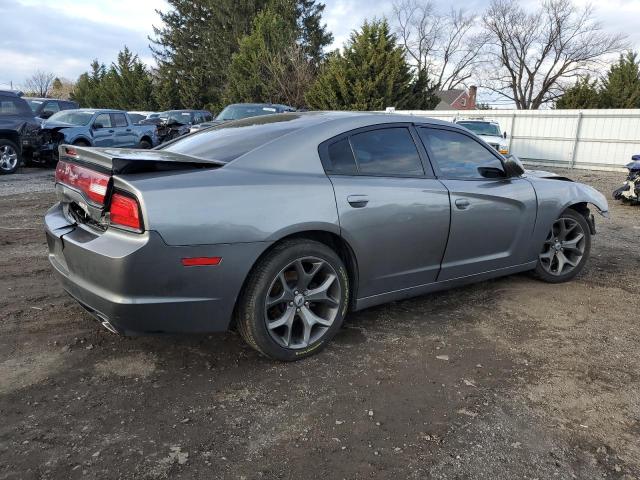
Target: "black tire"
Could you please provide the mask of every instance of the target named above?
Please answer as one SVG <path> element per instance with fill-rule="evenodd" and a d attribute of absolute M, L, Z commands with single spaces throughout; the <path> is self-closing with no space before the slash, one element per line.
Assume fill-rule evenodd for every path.
<path fill-rule="evenodd" d="M 549 268 L 545 268 L 543 260 L 539 257 L 538 262 L 534 271 L 536 277 L 541 280 L 548 283 L 563 283 L 571 280 L 579 274 L 583 269 L 590 256 L 591 242 L 591 233 L 589 225 L 584 216 L 578 212 L 572 209 L 566 209 L 553 224 L 564 219 L 576 223 L 582 231 L 581 233 L 584 235 L 581 247 L 583 251 L 581 256 L 574 267 L 564 273 L 560 272 L 554 273 L 550 273 Z M 548 243 L 553 236 L 553 228 L 541 249 L 541 257 Z"/>
<path fill-rule="evenodd" d="M 22 155 L 20 149 L 15 143 L 7 139 L 0 139 L 0 174 L 14 174 L 22 163 Z"/>
<path fill-rule="evenodd" d="M 261 259 L 251 271 L 238 301 L 236 312 L 236 320 L 238 332 L 249 345 L 267 357 L 282 361 L 294 361 L 302 359 L 321 351 L 334 336 L 342 326 L 349 303 L 350 288 L 348 274 L 343 262 L 335 252 L 324 244 L 315 241 L 302 239 L 284 241 L 277 245 Z M 322 327 L 321 336 L 302 348 L 288 348 L 274 339 L 273 333 L 267 327 L 268 318 L 267 299 L 280 276 L 288 266 L 300 260 L 305 261 L 312 259 L 324 264 L 333 272 L 339 285 L 340 299 L 334 299 L 336 307 L 332 309 L 334 317 L 330 326 Z M 301 321 L 299 314 L 293 313 L 295 318 L 292 322 Z M 309 310 L 316 304 L 312 300 Z M 289 303 L 295 309 L 293 302 Z M 290 332 L 294 328 L 289 326 Z"/>
<path fill-rule="evenodd" d="M 139 149 L 151 149 L 152 147 L 151 143 L 149 141 L 142 139 L 144 140 L 141 140 L 138 146 Z"/>
<path fill-rule="evenodd" d="M 73 144 L 74 146 L 85 147 L 90 147 L 91 145 L 85 140 L 76 140 Z"/>

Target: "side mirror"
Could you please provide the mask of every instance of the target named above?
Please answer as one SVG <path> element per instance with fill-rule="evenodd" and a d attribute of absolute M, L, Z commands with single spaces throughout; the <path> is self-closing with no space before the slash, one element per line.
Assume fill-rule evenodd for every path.
<path fill-rule="evenodd" d="M 40 116 L 41 118 L 46 119 L 50 118 L 53 114 L 55 112 L 49 111 L 43 111 Z"/>
<path fill-rule="evenodd" d="M 103 124 L 97 122 L 95 123 L 94 123 L 92 128 L 95 130 L 104 128 Z"/>
<path fill-rule="evenodd" d="M 504 171 L 500 168 L 496 167 L 484 167 L 480 166 L 482 167 L 478 167 L 478 171 L 483 178 L 504 178 L 507 176 Z"/>
<path fill-rule="evenodd" d="M 507 137 L 507 132 L 505 132 L 507 131 L 503 132 L 503 138 L 506 139 Z"/>
<path fill-rule="evenodd" d="M 525 172 L 524 166 L 518 157 L 514 155 L 510 154 L 505 156 L 503 163 L 505 168 L 505 172 L 508 177 L 518 177 L 522 176 Z"/>

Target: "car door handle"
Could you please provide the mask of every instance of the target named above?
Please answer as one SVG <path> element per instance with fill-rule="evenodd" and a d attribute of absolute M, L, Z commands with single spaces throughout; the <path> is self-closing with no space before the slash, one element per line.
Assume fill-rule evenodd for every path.
<path fill-rule="evenodd" d="M 467 209 L 470 205 L 470 203 L 468 199 L 464 198 L 460 198 L 455 201 L 455 204 L 457 208 L 462 210 Z"/>
<path fill-rule="evenodd" d="M 107 132 L 112 133 L 116 132 L 114 131 L 116 130 L 110 130 Z"/>
<path fill-rule="evenodd" d="M 126 129 L 127 132 L 131 132 L 132 130 L 129 128 Z"/>
<path fill-rule="evenodd" d="M 348 203 L 354 208 L 362 208 L 366 206 L 368 204 L 369 200 L 367 196 L 365 195 L 349 195 L 347 198 Z"/>

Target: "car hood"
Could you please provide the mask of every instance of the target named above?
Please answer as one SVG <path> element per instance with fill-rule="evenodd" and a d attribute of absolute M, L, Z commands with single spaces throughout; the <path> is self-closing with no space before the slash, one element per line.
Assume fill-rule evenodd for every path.
<path fill-rule="evenodd" d="M 570 179 L 551 172 L 540 170 L 533 170 L 525 169 L 525 173 L 528 177 L 543 178 L 558 179 L 556 180 L 574 181 Z"/>
<path fill-rule="evenodd" d="M 42 125 L 43 130 L 44 129 L 54 129 L 59 130 L 63 128 L 78 128 L 78 126 L 76 125 L 71 124 L 63 122 L 49 121 L 45 121 Z"/>

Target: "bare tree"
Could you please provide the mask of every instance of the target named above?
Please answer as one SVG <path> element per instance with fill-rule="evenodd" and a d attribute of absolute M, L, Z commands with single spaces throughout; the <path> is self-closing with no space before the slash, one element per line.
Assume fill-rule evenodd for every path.
<path fill-rule="evenodd" d="M 618 34 L 608 34 L 603 32 L 601 24 L 593 20 L 593 10 L 591 5 L 579 10 L 570 0 L 543 0 L 537 11 L 527 13 L 516 0 L 493 0 L 482 20 L 489 36 L 488 50 L 492 61 L 488 63 L 483 86 L 503 97 L 514 102 L 518 109 L 535 109 L 558 98 L 567 82 L 572 82 L 576 77 L 595 71 L 602 63 L 603 57 L 625 48 L 625 36 Z"/>
<path fill-rule="evenodd" d="M 409 58 L 419 71 L 424 70 L 439 89 L 450 89 L 458 87 L 473 76 L 482 59 L 481 53 L 486 42 L 485 36 L 476 28 L 477 16 L 466 14 L 464 10 L 451 10 L 446 14 L 439 13 L 431 0 L 394 0 L 393 8 L 395 31 Z"/>
<path fill-rule="evenodd" d="M 52 86 L 53 81 L 55 77 L 53 73 L 37 70 L 32 76 L 25 80 L 25 84 L 27 91 L 35 96 L 40 97 L 47 97 Z"/>
<path fill-rule="evenodd" d="M 272 102 L 280 102 L 300 108 L 306 105 L 305 94 L 315 77 L 315 69 L 300 45 L 293 43 L 282 51 L 271 55 L 265 60 L 265 69 L 273 85 Z"/>

